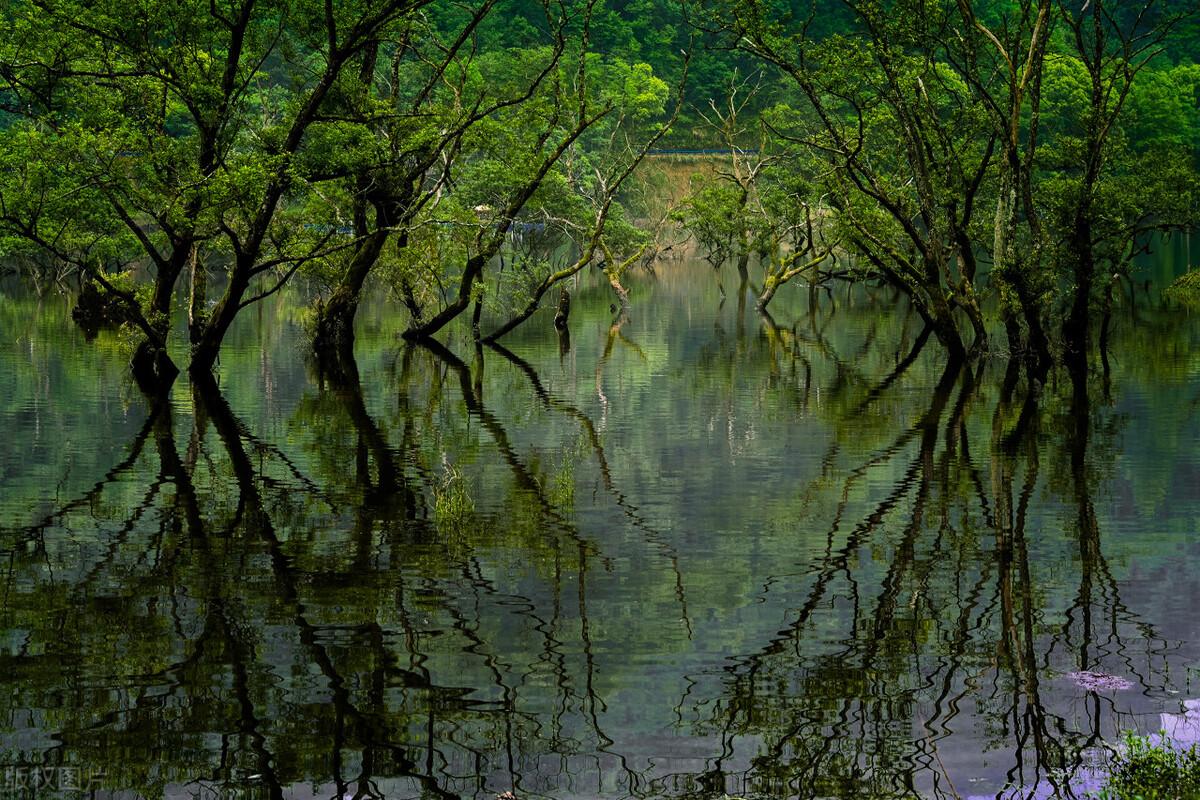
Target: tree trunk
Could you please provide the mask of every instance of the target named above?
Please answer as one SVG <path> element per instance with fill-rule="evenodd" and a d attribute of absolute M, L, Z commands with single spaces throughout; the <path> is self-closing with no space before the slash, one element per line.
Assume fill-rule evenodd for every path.
<path fill-rule="evenodd" d="M 932 239 L 928 246 L 928 250 L 923 257 L 924 279 L 922 290 L 928 301 L 925 315 L 927 324 L 932 326 L 934 334 L 947 351 L 951 365 L 959 365 L 967 359 L 967 351 L 957 324 L 954 318 L 954 309 L 948 297 L 944 276 L 948 275 L 947 260 L 949 255 L 937 239 Z"/>
<path fill-rule="evenodd" d="M 359 301 L 359 297 L 357 293 L 343 285 L 338 287 L 326 302 L 318 308 L 312 345 L 315 352 L 321 357 L 333 356 L 352 351 L 354 340 L 354 321 Z"/>
<path fill-rule="evenodd" d="M 150 327 L 154 330 L 155 336 L 145 338 L 137 347 L 130 363 L 131 371 L 138 386 L 145 394 L 157 396 L 164 394 L 170 387 L 180 371 L 168 354 L 166 346 L 170 330 L 172 305 L 175 285 L 185 265 L 195 255 L 195 244 L 188 247 L 176 247 L 170 259 L 164 263 L 160 263 L 151 300 L 152 313 L 149 319 Z"/>
<path fill-rule="evenodd" d="M 1022 292 L 1018 285 L 1024 283 L 1024 276 L 1019 274 L 1016 250 L 1016 239 L 1018 191 L 1017 178 L 1020 173 L 1020 165 L 1015 151 L 1008 147 L 1002 164 L 994 225 L 993 251 L 995 274 L 1000 291 L 1001 312 L 1009 348 L 1012 353 L 1022 353 L 1030 346 L 1036 346 L 1031 339 L 1027 340 L 1021 329 L 1022 318 L 1028 322 L 1032 310 L 1026 306 L 1024 296 L 1029 292 Z"/>
<path fill-rule="evenodd" d="M 231 273 L 225 293 L 204 325 L 192 347 L 192 355 L 189 371 L 194 375 L 203 375 L 211 372 L 217 360 L 224 337 L 240 309 L 241 302 L 249 283 L 249 268 L 239 263 Z"/>
<path fill-rule="evenodd" d="M 388 228 L 376 231 L 367 237 L 357 249 L 339 285 L 327 302 L 318 308 L 313 344 L 314 349 L 321 358 L 340 358 L 345 354 L 353 352 L 354 336 L 354 321 L 366 279 L 377 262 L 390 234 Z"/>
<path fill-rule="evenodd" d="M 479 278 L 485 264 L 493 253 L 485 252 L 471 257 L 467 263 L 457 297 L 426 322 L 414 319 L 402 335 L 405 340 L 420 340 L 430 338 L 458 316 L 469 306 L 475 281 Z"/>
<path fill-rule="evenodd" d="M 174 251 L 170 260 L 160 266 L 156 281 L 151 303 L 153 310 L 169 318 L 171 311 L 175 285 L 185 265 L 194 258 L 195 250 L 195 244 L 187 246 L 178 246 Z"/>
<path fill-rule="evenodd" d="M 198 341 L 192 346 L 192 354 L 189 370 L 192 375 L 197 375 L 211 372 L 218 358 L 223 332 L 217 333 L 213 330 L 215 322 L 209 322 L 201 333 Z"/>
<path fill-rule="evenodd" d="M 619 299 L 620 307 L 620 312 L 623 316 L 628 313 L 630 309 L 630 302 L 628 292 L 622 284 L 619 276 L 615 271 L 605 270 L 605 273 L 611 286 Z"/>
<path fill-rule="evenodd" d="M 1064 345 L 1068 362 L 1074 365 L 1085 365 L 1090 346 L 1090 322 L 1091 300 L 1095 266 L 1092 248 L 1091 223 L 1084 211 L 1077 216 L 1071 241 L 1072 248 L 1074 288 L 1071 308 L 1063 326 Z"/>
<path fill-rule="evenodd" d="M 750 255 L 747 244 L 743 241 L 736 265 L 739 277 L 743 282 L 747 280 L 749 276 L 748 269 L 748 263 Z"/>
<path fill-rule="evenodd" d="M 207 269 L 199 263 L 198 250 L 194 245 L 190 260 L 190 288 L 188 314 L 188 322 L 189 340 L 193 345 L 197 342 L 206 322 L 207 282 Z"/>
<path fill-rule="evenodd" d="M 159 347 L 147 339 L 139 344 L 130 362 L 130 367 L 139 389 L 146 395 L 155 397 L 164 396 L 178 375 L 179 370 L 165 349 Z"/>
<path fill-rule="evenodd" d="M 558 303 L 553 323 L 555 328 L 561 331 L 567 328 L 570 310 L 570 292 L 564 287 L 560 292 Z"/>
<path fill-rule="evenodd" d="M 962 301 L 962 306 L 972 326 L 973 338 L 970 350 L 974 353 L 980 353 L 986 351 L 988 344 L 988 337 L 982 313 L 974 296 L 970 295 Z"/>
<path fill-rule="evenodd" d="M 760 311 L 765 311 L 776 293 L 780 284 L 777 278 L 770 274 L 765 280 L 763 286 L 756 303 L 756 308 Z"/>
<path fill-rule="evenodd" d="M 1027 360 L 1033 368 L 1038 376 L 1044 376 L 1053 361 L 1050 350 L 1050 342 L 1043 323 L 1040 305 L 1034 300 L 1030 286 L 1024 275 L 1018 275 L 1018 280 L 1013 282 L 1013 287 L 1017 294 L 1025 320 L 1027 332 Z"/>
<path fill-rule="evenodd" d="M 927 320 L 939 342 L 946 349 L 950 364 L 955 365 L 965 362 L 967 355 L 967 351 L 953 316 L 953 309 L 936 286 L 932 292 L 932 301 Z"/>
<path fill-rule="evenodd" d="M 569 327 L 565 326 L 557 330 L 560 360 L 571 350 L 571 344 Z"/>

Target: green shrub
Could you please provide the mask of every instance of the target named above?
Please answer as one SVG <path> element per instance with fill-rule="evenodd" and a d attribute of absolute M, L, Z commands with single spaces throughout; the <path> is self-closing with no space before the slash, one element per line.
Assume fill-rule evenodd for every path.
<path fill-rule="evenodd" d="M 1172 282 L 1164 292 L 1164 297 L 1171 302 L 1189 309 L 1200 309 L 1200 268 L 1194 268 Z"/>
<path fill-rule="evenodd" d="M 1125 741 L 1126 748 L 1113 759 L 1105 787 L 1099 796 L 1104 800 L 1197 800 L 1200 796 L 1200 751 L 1195 744 L 1185 750 L 1173 746 L 1166 740 L 1155 743 L 1146 737 L 1128 734 Z"/>

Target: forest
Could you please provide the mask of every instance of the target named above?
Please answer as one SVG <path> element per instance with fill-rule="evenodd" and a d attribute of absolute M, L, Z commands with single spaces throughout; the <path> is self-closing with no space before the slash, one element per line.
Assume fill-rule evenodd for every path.
<path fill-rule="evenodd" d="M 1175 800 L 1200 796 L 1200 394 L 1200 256 L 1200 6 L 1189 0 L 4 0 L 0 63 L 0 432 L 0 797 L 602 799 Z"/>
<path fill-rule="evenodd" d="M 789 280 L 876 282 L 893 286 L 909 300 L 952 360 L 1001 347 L 1044 371 L 1057 359 L 1085 365 L 1095 344 L 1103 353 L 1114 300 L 1155 233 L 1189 230 L 1196 223 L 1200 127 L 1197 11 L 1185 0 L 1115 2 L 838 2 L 773 6 L 756 2 L 713 5 L 487 2 L 478 7 L 414 1 L 334 4 L 121 4 L 16 2 L 6 12 L 11 31 L 0 57 L 4 176 L 0 194 L 0 231 L 6 264 L 42 283 L 76 281 L 81 322 L 127 329 L 135 373 L 146 386 L 170 384 L 172 331 L 186 326 L 190 370 L 210 372 L 236 316 L 300 276 L 315 285 L 310 329 L 315 350 L 336 362 L 352 352 L 356 311 L 365 288 L 382 286 L 407 316 L 406 339 L 429 338 L 469 310 L 479 338 L 496 340 L 533 316 L 549 294 L 589 266 L 601 268 L 624 304 L 623 273 L 655 260 L 668 227 L 683 226 L 716 267 L 731 260 L 744 278 L 753 255 L 760 308 Z M 728 153 L 715 168 L 693 174 L 686 198 L 663 211 L 649 202 L 638 164 L 672 145 Z M 1000 319 L 1003 337 L 990 332 L 989 314 Z"/>

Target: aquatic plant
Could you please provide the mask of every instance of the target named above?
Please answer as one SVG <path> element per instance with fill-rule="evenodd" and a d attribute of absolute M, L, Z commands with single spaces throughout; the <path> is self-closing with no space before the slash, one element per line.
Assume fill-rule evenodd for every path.
<path fill-rule="evenodd" d="M 1164 736 L 1145 737 L 1130 733 L 1126 735 L 1124 746 L 1112 760 L 1109 775 L 1104 788 L 1097 797 L 1101 800 L 1193 800 L 1200 797 L 1200 748 L 1195 744 L 1184 750 Z"/>
<path fill-rule="evenodd" d="M 438 529 L 448 534 L 461 534 L 467 530 L 474 515 L 475 507 L 462 473 L 447 464 L 444 476 L 434 490 L 434 520 Z"/>

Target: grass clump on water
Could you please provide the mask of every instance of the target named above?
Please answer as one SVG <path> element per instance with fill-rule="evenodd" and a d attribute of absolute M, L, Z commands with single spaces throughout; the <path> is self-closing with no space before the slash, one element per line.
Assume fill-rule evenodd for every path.
<path fill-rule="evenodd" d="M 467 483 L 463 475 L 451 466 L 447 466 L 441 481 L 434 488 L 434 520 L 436 527 L 445 534 L 453 536 L 466 534 L 471 528 L 474 518 L 475 506 L 468 489 Z"/>

